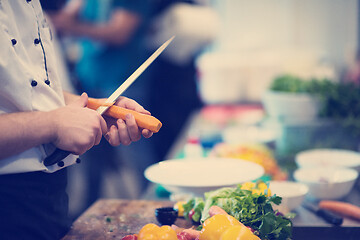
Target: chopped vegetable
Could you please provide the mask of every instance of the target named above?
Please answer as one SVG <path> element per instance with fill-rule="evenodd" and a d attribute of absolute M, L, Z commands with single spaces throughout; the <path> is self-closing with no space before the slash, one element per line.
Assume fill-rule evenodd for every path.
<path fill-rule="evenodd" d="M 205 203 L 201 213 L 201 222 L 205 222 L 210 217 L 209 210 L 211 206 L 219 206 L 229 214 L 248 227 L 252 228 L 261 239 L 275 239 L 284 240 L 290 238 L 292 225 L 291 220 L 276 211 L 273 211 L 272 204 L 280 205 L 281 201 L 281 197 L 274 195 L 270 197 L 270 192 L 266 184 L 262 182 L 257 183 L 246 183 L 242 185 L 240 183 L 237 187 L 233 188 L 228 187 L 205 193 Z M 187 215 L 188 211 L 194 207 L 195 199 L 191 199 L 184 205 L 185 215 Z M 198 203 L 201 200 L 197 200 Z"/>
<path fill-rule="evenodd" d="M 225 230 L 221 236 L 220 240 L 235 240 L 233 239 L 240 240 L 261 240 L 255 235 L 254 235 L 252 231 L 248 228 L 244 226 L 231 226 Z"/>
<path fill-rule="evenodd" d="M 198 223 L 200 222 L 201 214 L 204 208 L 204 201 L 201 197 L 197 197 L 189 200 L 187 203 L 183 204 L 184 210 L 184 217 L 187 219 L 196 223 Z"/>
<path fill-rule="evenodd" d="M 149 223 L 142 227 L 138 235 L 138 240 L 178 240 L 177 235 L 174 229 L 167 225 L 160 227 L 155 224 L 151 223 Z"/>
<path fill-rule="evenodd" d="M 233 217 L 227 214 L 226 215 L 222 214 L 218 214 L 209 218 L 203 223 L 203 227 L 200 233 L 199 240 L 230 240 L 237 239 L 250 240 L 254 239 L 255 240 L 260 239 L 252 233 L 249 229 Z"/>
<path fill-rule="evenodd" d="M 187 202 L 183 201 L 178 201 L 174 206 L 174 210 L 175 208 L 178 212 L 178 215 L 179 217 L 183 217 L 184 215 L 184 209 L 183 205 Z"/>
<path fill-rule="evenodd" d="M 112 220 L 111 217 L 106 217 L 106 222 L 111 223 Z"/>

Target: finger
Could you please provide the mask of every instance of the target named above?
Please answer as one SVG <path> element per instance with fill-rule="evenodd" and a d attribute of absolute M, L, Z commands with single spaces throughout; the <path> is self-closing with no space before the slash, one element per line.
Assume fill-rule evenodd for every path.
<path fill-rule="evenodd" d="M 122 119 L 119 119 L 117 120 L 118 132 L 120 143 L 122 143 L 124 145 L 129 145 L 131 143 L 131 139 L 129 135 L 127 127 L 125 123 Z"/>
<path fill-rule="evenodd" d="M 142 131 L 142 135 L 146 138 L 150 138 L 153 134 L 153 132 L 151 132 L 151 131 L 147 129 L 143 129 Z"/>
<path fill-rule="evenodd" d="M 117 103 L 118 106 L 121 106 L 125 108 L 129 109 L 146 114 L 150 114 L 150 112 L 144 109 L 145 108 L 135 101 L 135 100 L 124 97 L 122 97 Z"/>
<path fill-rule="evenodd" d="M 98 145 L 100 142 L 102 138 L 102 133 L 101 128 L 98 128 L 97 131 L 97 133 L 95 137 L 94 145 Z"/>
<path fill-rule="evenodd" d="M 82 93 L 80 97 L 75 101 L 70 104 L 71 105 L 75 106 L 86 107 L 88 101 L 88 97 L 87 93 L 83 92 L 85 93 Z"/>
<path fill-rule="evenodd" d="M 129 134 L 131 141 L 136 141 L 140 140 L 141 136 L 141 134 L 139 128 L 133 115 L 131 114 L 127 114 L 126 117 L 126 122 L 127 130 Z"/>
<path fill-rule="evenodd" d="M 102 134 L 103 134 L 107 133 L 108 129 L 107 123 L 104 118 L 100 115 L 99 114 L 100 118 L 100 126 Z"/>
<path fill-rule="evenodd" d="M 121 141 L 120 143 L 120 138 L 119 136 L 117 127 L 114 125 L 113 124 L 110 128 L 108 135 L 109 136 L 108 141 L 112 146 L 116 146 L 120 145 Z"/>

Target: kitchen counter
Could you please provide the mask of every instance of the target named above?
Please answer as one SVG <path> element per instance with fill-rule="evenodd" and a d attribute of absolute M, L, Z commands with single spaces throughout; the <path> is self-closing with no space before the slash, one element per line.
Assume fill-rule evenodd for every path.
<path fill-rule="evenodd" d="M 120 239 L 126 235 L 138 233 L 141 228 L 148 223 L 152 223 L 159 224 L 155 217 L 155 209 L 161 207 L 172 206 L 174 202 L 166 201 L 134 200 L 112 199 L 100 199 L 81 215 L 74 223 L 70 231 L 62 240 L 78 240 Z M 360 223 L 346 219 L 341 227 L 335 227 L 324 224 L 322 220 L 311 214 L 305 213 L 302 208 L 297 212 L 298 216 L 294 219 L 293 240 L 311 239 L 344 240 L 358 239 L 360 235 Z M 182 218 L 178 218 L 175 223 L 177 226 L 186 228 L 191 227 L 191 224 Z"/>
<path fill-rule="evenodd" d="M 158 185 L 150 184 L 147 190 L 141 200 L 103 199 L 101 199 L 94 204 L 75 221 L 70 232 L 62 240 L 83 239 L 120 239 L 125 235 L 137 233 L 146 223 L 154 223 L 158 224 L 154 212 L 156 207 L 172 206 L 173 202 L 169 201 L 169 197 L 160 197 L 156 192 Z M 359 239 L 360 233 L 360 221 L 345 218 L 343 224 L 337 227 L 327 223 L 321 218 L 310 212 L 303 207 L 299 207 L 294 211 L 296 215 L 293 221 L 293 240 L 312 239 L 327 239 L 325 240 L 339 239 L 343 240 Z M 175 158 L 180 155 L 180 153 L 183 148 L 189 133 L 192 129 L 202 123 L 199 119 L 199 114 L 197 111 L 189 120 L 186 126 L 170 151 L 168 155 L 168 159 Z M 352 191 L 346 198 L 341 200 L 360 206 L 360 183 L 359 179 Z M 174 223 L 181 227 L 191 227 L 190 223 L 183 219 L 179 219 Z"/>
<path fill-rule="evenodd" d="M 152 223 L 159 224 L 155 217 L 155 209 L 161 207 L 173 206 L 173 202 L 167 201 L 131 200 L 116 199 L 101 199 L 96 202 L 88 209 L 74 222 L 70 231 L 62 240 L 78 240 L 82 239 L 86 240 L 113 239 L 120 239 L 126 235 L 138 233 L 141 228 L 148 223 Z M 178 218 L 175 223 L 177 226 L 184 227 L 192 227 L 184 218 Z"/>

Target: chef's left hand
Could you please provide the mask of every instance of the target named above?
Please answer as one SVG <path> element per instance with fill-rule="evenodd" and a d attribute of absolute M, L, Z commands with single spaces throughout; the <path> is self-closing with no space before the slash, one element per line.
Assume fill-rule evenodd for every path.
<path fill-rule="evenodd" d="M 107 140 L 112 146 L 117 146 L 121 144 L 125 145 L 129 145 L 133 142 L 140 140 L 142 134 L 145 138 L 149 138 L 154 134 L 150 130 L 146 129 L 139 128 L 137 124 L 133 115 L 127 113 L 125 121 L 121 119 L 115 119 L 110 117 L 104 116 L 108 127 L 108 132 L 104 136 Z M 145 110 L 142 106 L 135 101 L 131 99 L 124 97 L 120 97 L 114 105 L 129 109 L 145 114 L 151 115 L 149 111 Z"/>

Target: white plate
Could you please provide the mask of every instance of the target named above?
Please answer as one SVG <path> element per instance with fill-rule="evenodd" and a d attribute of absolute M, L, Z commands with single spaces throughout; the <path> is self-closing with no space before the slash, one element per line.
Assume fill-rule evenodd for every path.
<path fill-rule="evenodd" d="M 257 164 L 244 160 L 225 158 L 187 158 L 185 159 L 176 159 L 163 161 L 148 167 L 145 171 L 144 175 L 149 181 L 160 184 L 169 191 L 175 193 L 190 193 L 194 195 L 202 196 L 204 192 L 210 191 L 222 187 L 235 186 L 240 183 L 254 180 L 260 177 L 264 174 L 264 168 Z"/>

